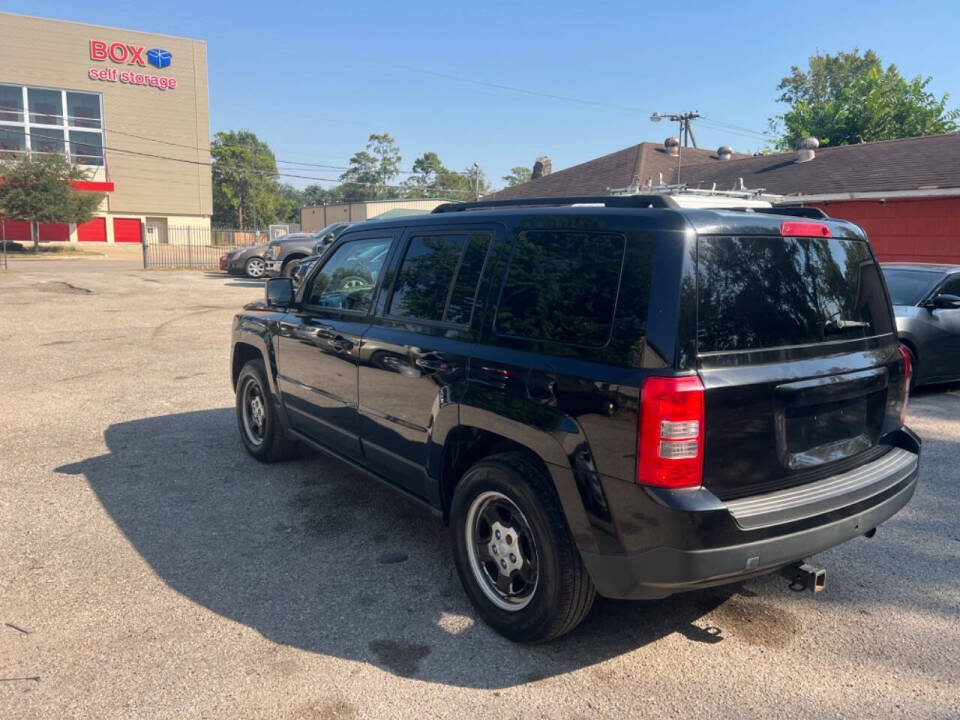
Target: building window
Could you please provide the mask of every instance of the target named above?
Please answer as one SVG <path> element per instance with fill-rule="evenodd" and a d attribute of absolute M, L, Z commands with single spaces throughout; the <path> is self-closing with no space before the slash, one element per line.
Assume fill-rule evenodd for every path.
<path fill-rule="evenodd" d="M 97 132 L 85 132 L 70 130 L 71 156 L 74 162 L 81 165 L 100 166 L 104 165 L 102 141 L 102 134 Z"/>
<path fill-rule="evenodd" d="M 100 129 L 102 127 L 100 113 L 100 100 L 98 95 L 76 92 L 67 92 L 68 124 L 75 127 Z"/>
<path fill-rule="evenodd" d="M 96 93 L 6 85 L 0 85 L 0 159 L 12 157 L 21 152 L 64 153 L 73 164 L 97 167 L 105 165 L 101 96 Z"/>
<path fill-rule="evenodd" d="M 0 160 L 11 158 L 26 150 L 26 135 L 24 130 L 20 128 L 0 126 Z"/>
<path fill-rule="evenodd" d="M 32 128 L 30 133 L 31 143 L 31 151 L 37 153 L 57 153 L 64 154 L 65 148 L 64 135 L 64 131 L 60 129 L 46 128 Z"/>
<path fill-rule="evenodd" d="M 23 123 L 23 97 L 22 88 L 17 86 L 0 85 L 0 122 L 4 122 Z"/>
<path fill-rule="evenodd" d="M 30 124 L 63 125 L 62 95 L 61 91 L 33 88 L 28 88 L 28 94 Z"/>

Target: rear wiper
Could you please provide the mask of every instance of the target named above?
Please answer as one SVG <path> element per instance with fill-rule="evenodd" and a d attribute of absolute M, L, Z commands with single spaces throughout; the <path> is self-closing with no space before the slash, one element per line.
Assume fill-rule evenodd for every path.
<path fill-rule="evenodd" d="M 825 326 L 825 330 L 841 330 L 849 328 L 869 327 L 871 323 L 864 321 L 848 320 L 846 319 L 839 318 L 826 321 Z"/>

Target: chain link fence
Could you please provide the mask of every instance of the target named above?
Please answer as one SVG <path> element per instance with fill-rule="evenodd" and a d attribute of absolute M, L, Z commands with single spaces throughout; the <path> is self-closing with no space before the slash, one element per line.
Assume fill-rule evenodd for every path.
<path fill-rule="evenodd" d="M 220 256 L 237 249 L 262 244 L 268 241 L 268 235 L 264 232 L 227 229 L 216 229 L 186 226 L 167 226 L 162 232 L 148 233 L 144 239 L 143 248 L 143 268 L 170 268 L 219 269 Z"/>

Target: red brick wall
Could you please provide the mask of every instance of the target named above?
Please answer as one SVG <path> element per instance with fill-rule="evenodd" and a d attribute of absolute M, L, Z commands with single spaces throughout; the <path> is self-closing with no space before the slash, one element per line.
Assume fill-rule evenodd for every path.
<path fill-rule="evenodd" d="M 885 261 L 940 262 L 960 264 L 960 197 L 895 199 L 882 203 L 878 201 L 842 201 L 807 204 L 820 208 L 830 216 L 850 220 L 864 228 L 879 259 Z"/>

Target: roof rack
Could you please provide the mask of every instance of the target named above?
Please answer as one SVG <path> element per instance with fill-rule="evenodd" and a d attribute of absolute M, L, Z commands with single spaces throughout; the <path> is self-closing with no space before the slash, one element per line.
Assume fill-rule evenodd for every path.
<path fill-rule="evenodd" d="M 673 208 L 677 205 L 669 200 L 669 196 L 658 194 L 618 196 L 584 196 L 523 198 L 511 200 L 492 200 L 457 203 L 447 203 L 436 207 L 431 213 L 447 213 L 500 208 L 550 206 L 599 206 L 621 208 Z"/>

